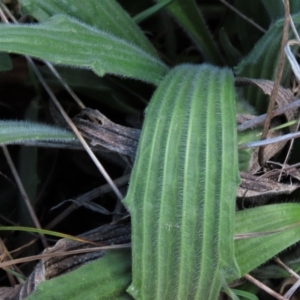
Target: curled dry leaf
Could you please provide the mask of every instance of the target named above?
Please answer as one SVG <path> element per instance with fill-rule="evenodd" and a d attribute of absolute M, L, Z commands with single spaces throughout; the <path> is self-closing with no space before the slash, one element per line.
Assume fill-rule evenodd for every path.
<path fill-rule="evenodd" d="M 242 78 L 239 77 L 235 78 L 235 85 L 238 86 L 243 86 L 252 85 L 257 87 L 265 94 L 270 96 L 273 88 L 274 82 L 269 80 L 262 79 Z M 278 107 L 279 108 L 280 108 L 294 101 L 296 99 L 295 98 L 291 90 L 280 87 L 278 93 L 276 103 Z M 297 118 L 297 110 L 290 110 L 286 112 L 285 111 L 285 115 L 288 122 Z M 294 128 L 295 130 L 295 125 L 291 125 L 291 132 Z"/>
<path fill-rule="evenodd" d="M 140 135 L 140 130 L 121 126 L 112 122 L 99 112 L 100 111 L 89 109 L 84 109 L 80 115 L 74 119 L 74 122 L 78 127 L 82 134 L 92 140 L 92 143 L 119 153 L 128 155 L 134 159 L 134 158 Z M 250 173 L 260 168 L 259 167 L 257 156 L 257 151 L 255 151 L 252 158 L 249 174 L 241 172 L 242 181 L 236 197 L 256 198 L 262 195 L 265 197 L 276 194 L 285 193 L 289 194 L 299 186 L 296 184 L 290 185 L 278 183 L 271 179 L 259 179 L 259 177 L 250 175 Z M 265 159 L 268 160 L 276 154 L 284 145 L 275 146 L 278 144 L 267 146 L 265 152 Z M 250 115 L 237 115 L 237 122 L 241 123 L 255 117 Z M 279 134 L 278 131 L 269 133 L 269 137 L 273 137 Z M 103 131 L 109 132 L 103 136 Z M 267 85 L 269 92 L 270 90 L 270 84 Z"/>
<path fill-rule="evenodd" d="M 241 86 L 252 85 L 259 88 L 263 93 L 270 96 L 273 88 L 274 82 L 269 80 L 262 79 L 240 78 L 236 78 L 235 81 L 236 86 Z M 289 104 L 295 100 L 295 98 L 291 90 L 280 87 L 278 93 L 276 103 L 278 108 L 282 107 Z M 264 161 L 266 162 L 280 151 L 285 146 L 286 142 L 280 142 L 278 143 L 269 145 L 265 147 L 264 154 Z M 248 172 L 252 174 L 259 170 L 260 166 L 258 162 L 258 147 L 253 153 Z M 292 110 L 287 110 L 284 114 L 288 122 L 297 118 L 297 109 Z M 283 133 L 280 131 L 276 131 L 274 132 L 270 132 L 267 137 L 272 138 L 280 135 Z M 290 125 L 290 132 L 296 129 L 296 125 Z M 280 125 L 276 121 L 272 122 L 272 127 Z M 252 119 L 249 116 L 244 118 L 245 122 Z M 242 120 L 242 117 L 239 118 Z"/>
<path fill-rule="evenodd" d="M 296 190 L 299 186 L 299 183 L 295 183 L 289 184 L 279 183 L 269 178 L 265 178 L 249 174 L 250 173 L 240 172 L 241 179 L 241 183 L 238 189 L 237 194 L 237 198 L 245 198 L 253 200 L 259 201 L 260 203 L 268 199 L 273 196 L 281 194 L 289 194 Z"/>
<path fill-rule="evenodd" d="M 134 159 L 141 130 L 122 126 L 114 123 L 107 118 L 97 110 L 87 109 L 82 110 L 80 114 L 76 116 L 73 120 L 74 123 L 83 136 L 91 140 L 91 146 L 98 146 L 104 147 L 112 151 L 129 156 Z"/>

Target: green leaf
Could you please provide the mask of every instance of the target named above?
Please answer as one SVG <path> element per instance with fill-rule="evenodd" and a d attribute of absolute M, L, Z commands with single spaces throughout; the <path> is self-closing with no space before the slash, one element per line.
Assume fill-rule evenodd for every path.
<path fill-rule="evenodd" d="M 182 26 L 188 33 L 192 38 L 196 44 L 198 46 L 206 61 L 212 63 L 216 64 L 221 65 L 223 64 L 223 60 L 219 51 L 217 48 L 212 36 L 209 31 L 201 14 L 199 9 L 194 0 L 177 0 L 168 5 L 166 9 L 171 13 L 171 14 Z M 156 2 L 161 2 L 164 0 L 159 0 Z"/>
<path fill-rule="evenodd" d="M 241 296 L 243 296 L 239 299 L 243 300 L 241 299 L 258 300 L 260 299 L 255 295 L 251 293 L 244 291 L 236 289 L 232 289 L 232 290 L 236 295 Z"/>
<path fill-rule="evenodd" d="M 241 77 L 267 79 L 274 80 L 280 52 L 280 47 L 284 20 L 281 19 L 277 21 L 257 43 L 252 50 L 239 64 L 235 69 L 236 74 Z M 266 101 L 262 102 L 263 96 L 259 90 L 254 87 L 250 87 L 246 89 L 246 97 L 255 108 L 260 112 L 264 112 L 267 105 Z M 286 61 L 282 79 L 282 85 L 284 86 L 290 82 L 291 68 Z M 295 25 L 298 30 L 300 29 L 300 14 L 296 14 L 293 18 Z M 292 38 L 293 34 L 291 30 L 289 37 Z"/>
<path fill-rule="evenodd" d="M 119 300 L 132 299 L 126 292 L 126 288 L 129 284 L 131 279 L 131 265 L 130 250 L 126 249 L 109 251 L 101 258 L 87 264 L 72 272 L 41 283 L 33 294 L 26 298 L 29 300 L 55 300 L 59 299 L 86 300 Z"/>
<path fill-rule="evenodd" d="M 75 18 L 80 21 L 97 29 L 105 31 L 142 49 L 152 55 L 158 57 L 156 51 L 137 25 L 115 0 L 101 0 L 101 3 L 97 0 L 81 1 L 83 0 L 67 0 L 63 1 L 59 0 L 21 0 L 20 2 L 23 13 L 31 15 L 40 21 L 46 21 L 53 16 L 59 14 L 63 14 Z"/>
<path fill-rule="evenodd" d="M 221 28 L 219 32 L 220 42 L 224 51 L 226 55 L 226 61 L 227 65 L 233 66 L 235 65 L 241 60 L 242 56 L 240 52 L 233 46 L 224 29 L 225 28 Z"/>
<path fill-rule="evenodd" d="M 167 66 L 158 59 L 135 45 L 102 30 L 97 29 L 84 24 L 72 18 L 58 14 L 45 23 L 34 25 L 5 25 L 1 26 L 0 35 L 0 50 L 27 55 L 47 60 L 55 63 L 80 67 L 92 68 L 94 72 L 100 76 L 107 74 L 114 74 L 134 78 L 148 82 L 158 84 L 168 70 Z"/>
<path fill-rule="evenodd" d="M 235 95 L 232 71 L 228 69 L 222 69 L 205 64 L 203 65 L 182 65 L 174 68 L 165 78 L 156 91 L 148 107 L 128 192 L 124 202 L 132 216 L 133 281 L 128 291 L 136 299 L 216 299 L 221 287 L 220 271 L 230 279 L 240 276 L 234 257 L 233 231 L 236 189 L 239 184 L 235 105 Z"/>
<path fill-rule="evenodd" d="M 261 0 L 261 2 L 264 6 L 269 15 L 272 22 L 284 17 L 284 5 L 282 0 L 272 0 L 271 2 L 267 0 Z M 300 10 L 300 2 L 298 1 L 290 1 L 290 10 L 291 14 L 298 13 Z"/>
<path fill-rule="evenodd" d="M 73 143 L 76 139 L 73 133 L 64 129 L 44 124 L 25 121 L 8 121 L 0 120 L 0 145 L 9 144 L 22 144 L 26 142 L 32 141 L 55 142 L 67 142 Z"/>
<path fill-rule="evenodd" d="M 237 212 L 236 215 L 236 234 L 258 233 L 262 234 L 259 236 L 236 240 L 235 243 L 236 258 L 242 274 L 248 273 L 268 260 L 283 250 L 300 240 L 300 205 L 293 203 L 287 203 L 285 204 L 277 204 L 258 207 Z"/>
<path fill-rule="evenodd" d="M 290 275 L 288 272 L 279 265 L 273 261 L 271 261 L 266 264 L 263 265 L 258 268 L 257 268 L 251 272 L 256 278 L 280 278 L 289 277 Z M 278 256 L 282 262 L 297 273 L 299 272 L 300 268 L 300 247 L 299 243 L 289 248 L 285 251 L 279 254 Z"/>
<path fill-rule="evenodd" d="M 12 62 L 9 55 L 6 53 L 0 53 L 0 71 L 8 71 L 12 69 Z"/>
<path fill-rule="evenodd" d="M 137 23 L 139 23 L 145 20 L 161 10 L 163 8 L 170 4 L 170 3 L 174 1 L 175 0 L 164 0 L 154 5 L 143 11 L 134 17 L 133 20 Z"/>

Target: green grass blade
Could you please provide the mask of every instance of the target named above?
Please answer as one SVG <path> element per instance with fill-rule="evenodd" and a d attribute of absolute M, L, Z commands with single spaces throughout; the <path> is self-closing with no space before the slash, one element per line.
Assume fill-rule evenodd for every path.
<path fill-rule="evenodd" d="M 194 41 L 202 53 L 206 61 L 214 64 L 221 65 L 223 64 L 223 60 L 219 51 L 217 48 L 212 36 L 209 31 L 207 27 L 199 9 L 194 0 L 177 0 L 168 5 L 166 9 L 171 13 L 171 14 L 182 26 L 186 30 L 189 35 Z M 156 2 L 161 2 L 164 0 L 159 0 Z"/>
<path fill-rule="evenodd" d="M 283 250 L 300 240 L 300 205 L 293 203 L 288 203 L 284 204 L 281 204 L 262 206 L 237 212 L 236 217 L 236 234 L 249 233 L 261 233 L 261 236 L 244 239 L 236 240 L 235 243 L 236 258 L 242 274 L 248 273 L 268 260 Z M 269 234 L 263 235 L 263 233 L 269 233 Z"/>
<path fill-rule="evenodd" d="M 156 91 L 148 107 L 128 192 L 124 202 L 132 215 L 133 281 L 128 291 L 136 299 L 216 299 L 221 286 L 220 270 L 229 278 L 239 276 L 239 271 L 234 258 L 233 228 L 236 190 L 239 182 L 238 173 L 238 162 L 235 111 L 235 98 L 233 76 L 229 69 L 220 69 L 206 64 L 201 66 L 191 65 L 184 65 L 174 68 L 166 77 Z"/>
<path fill-rule="evenodd" d="M 158 57 L 155 49 L 137 25 L 115 0 L 101 0 L 101 3 L 97 0 L 81 1 L 83 0 L 67 0 L 63 1 L 59 0 L 20 0 L 21 11 L 25 13 L 33 16 L 40 21 L 46 21 L 51 17 L 58 14 L 63 14 L 77 19 L 77 20 L 101 30 L 105 31 L 113 35 L 137 46 L 152 55 Z"/>
<path fill-rule="evenodd" d="M 0 145 L 9 144 L 21 144 L 28 141 L 58 142 L 72 143 L 77 140 L 73 133 L 64 129 L 44 124 L 25 121 L 8 121 L 0 120 Z"/>
<path fill-rule="evenodd" d="M 174 1 L 175 0 L 164 0 L 154 5 L 143 11 L 134 17 L 133 20 L 137 23 L 139 23 L 145 20 L 153 15 L 159 11 L 163 8 L 170 4 L 170 3 Z"/>
<path fill-rule="evenodd" d="M 18 226 L 0 226 L 0 231 L 20 231 L 25 232 L 42 234 L 59 237 L 60 238 L 64 238 L 76 241 L 84 241 L 83 239 L 70 235 L 50 230 L 43 229 L 30 227 Z"/>
<path fill-rule="evenodd" d="M 139 79 L 151 83 L 158 84 L 169 68 L 158 59 L 137 46 L 104 31 L 93 28 L 67 16 L 58 15 L 44 23 L 36 25 L 4 25 L 0 27 L 0 50 L 27 55 L 47 60 L 54 63 L 90 68 L 100 76 L 107 74 L 112 74 Z"/>

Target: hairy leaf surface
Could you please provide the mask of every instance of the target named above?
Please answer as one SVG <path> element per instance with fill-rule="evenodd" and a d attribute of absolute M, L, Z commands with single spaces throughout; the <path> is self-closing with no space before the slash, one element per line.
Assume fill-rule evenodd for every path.
<path fill-rule="evenodd" d="M 239 277 L 239 271 L 235 262 L 233 236 L 235 200 L 236 191 L 239 181 L 235 110 L 235 97 L 232 72 L 228 69 L 221 69 L 206 65 L 182 65 L 175 68 L 167 75 L 154 95 L 148 107 L 129 188 L 128 194 L 125 199 L 125 204 L 131 212 L 132 220 L 133 280 L 128 292 L 136 299 L 216 299 L 221 286 L 220 269 L 229 279 Z"/>
<path fill-rule="evenodd" d="M 47 20 L 53 16 L 59 14 L 63 14 L 75 18 L 79 21 L 83 22 L 100 30 L 103 30 L 117 37 L 125 40 L 139 47 L 152 55 L 157 56 L 156 50 L 153 47 L 144 34 L 130 17 L 115 0 L 91 0 L 87 1 L 77 0 L 67 0 L 63 1 L 59 0 L 20 0 L 21 10 L 25 13 L 33 16 L 38 20 L 42 22 Z"/>
<path fill-rule="evenodd" d="M 54 63 L 80 67 L 91 68 L 94 72 L 100 76 L 107 74 L 114 74 L 122 76 L 134 78 L 155 84 L 158 84 L 169 68 L 156 57 L 137 46 L 108 32 L 89 26 L 73 18 L 62 15 L 58 15 L 53 17 L 46 22 L 36 25 L 5 25 L 1 26 L 0 35 L 0 50 L 15 53 L 23 54 L 47 60 Z"/>

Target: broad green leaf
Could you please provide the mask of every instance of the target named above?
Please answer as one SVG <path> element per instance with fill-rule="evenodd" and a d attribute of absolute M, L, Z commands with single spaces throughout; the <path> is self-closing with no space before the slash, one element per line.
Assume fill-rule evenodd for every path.
<path fill-rule="evenodd" d="M 205 61 L 216 64 L 221 65 L 223 64 L 223 60 L 219 51 L 217 48 L 212 36 L 209 31 L 207 27 L 199 9 L 194 0 L 176 0 L 167 6 L 166 10 L 170 12 L 173 17 L 177 20 L 192 38 L 200 50 L 204 57 Z M 161 2 L 164 0 L 157 0 L 157 2 Z"/>
<path fill-rule="evenodd" d="M 238 264 L 242 274 L 248 273 L 268 260 L 283 250 L 300 240 L 300 205 L 293 203 L 287 203 L 285 204 L 277 204 L 265 206 L 262 206 L 237 212 L 235 224 L 236 226 L 236 235 L 239 234 L 259 233 L 262 235 L 255 237 L 250 237 L 243 239 L 235 240 L 235 251 Z"/>
<path fill-rule="evenodd" d="M 156 51 L 140 29 L 130 17 L 115 0 L 90 0 L 86 1 L 78 0 L 67 0 L 63 1 L 59 0 L 21 0 L 20 2 L 22 11 L 27 14 L 34 16 L 38 21 L 45 21 L 57 14 L 63 14 L 77 19 L 77 20 L 113 35 L 126 41 L 142 49 L 152 55 L 158 57 Z"/>
<path fill-rule="evenodd" d="M 31 141 L 56 142 L 74 143 L 76 139 L 73 133 L 64 129 L 44 124 L 25 121 L 10 121 L 0 120 L 0 145 L 9 144 L 20 144 Z"/>
<path fill-rule="evenodd" d="M 0 71 L 8 71 L 12 69 L 12 62 L 9 55 L 6 53 L 1 53 L 0 51 Z"/>
<path fill-rule="evenodd" d="M 257 43 L 252 50 L 239 64 L 235 69 L 237 75 L 243 77 L 266 79 L 274 80 L 280 52 L 280 47 L 282 36 L 283 25 L 284 21 L 281 19 L 272 25 L 272 26 L 262 38 Z M 267 105 L 266 101 L 262 102 L 262 93 L 255 88 L 250 87 L 246 89 L 246 97 L 251 104 L 260 112 L 264 112 Z M 282 79 L 282 84 L 283 86 L 290 82 L 291 69 L 287 61 L 286 61 Z M 300 29 L 300 14 L 296 14 L 293 19 L 297 28 Z M 293 34 L 290 30 L 290 38 L 294 37 Z"/>
<path fill-rule="evenodd" d="M 128 291 L 136 299 L 216 299 L 221 287 L 220 271 L 230 279 L 240 276 L 234 257 L 233 231 L 236 190 L 239 182 L 235 108 L 235 95 L 232 71 L 228 69 L 221 69 L 206 64 L 202 65 L 182 65 L 175 68 L 167 75 L 156 91 L 148 107 L 128 192 L 124 202 L 132 216 L 133 281 Z"/>
<path fill-rule="evenodd" d="M 44 23 L 36 25 L 5 25 L 1 26 L 0 35 L 0 50 L 27 55 L 47 60 L 54 63 L 80 67 L 91 68 L 94 72 L 100 76 L 107 74 L 112 74 L 139 79 L 151 83 L 158 84 L 169 68 L 155 57 L 149 54 L 139 47 L 102 30 L 96 29 L 74 19 L 63 15 L 57 15 Z"/>
<path fill-rule="evenodd" d="M 126 289 L 130 282 L 131 278 L 131 263 L 130 250 L 126 249 L 108 251 L 102 258 L 101 258 L 87 264 L 72 272 L 41 283 L 33 294 L 26 298 L 28 300 L 56 300 L 60 299 L 85 300 L 118 300 L 133 299 L 126 293 Z"/>

